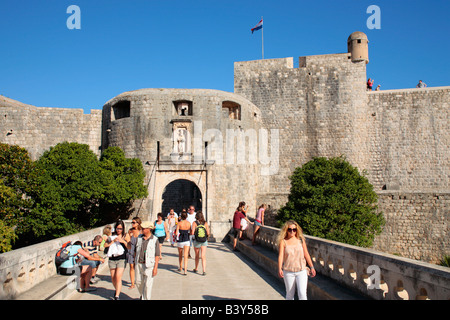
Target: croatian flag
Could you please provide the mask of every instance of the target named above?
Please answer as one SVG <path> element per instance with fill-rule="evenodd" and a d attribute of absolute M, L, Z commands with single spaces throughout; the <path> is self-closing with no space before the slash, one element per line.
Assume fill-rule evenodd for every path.
<path fill-rule="evenodd" d="M 251 30 L 253 35 L 253 32 L 259 30 L 263 28 L 263 19 L 261 19 L 257 25 L 253 28 Z"/>

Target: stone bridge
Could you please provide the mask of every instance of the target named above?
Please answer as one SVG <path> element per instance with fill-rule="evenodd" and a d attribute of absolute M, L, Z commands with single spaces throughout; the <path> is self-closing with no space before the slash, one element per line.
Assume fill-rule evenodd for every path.
<path fill-rule="evenodd" d="M 387 300 L 450 300 L 450 269 L 448 268 L 314 237 L 306 236 L 308 248 L 318 273 L 315 278 L 308 278 L 308 300 L 345 300 L 364 299 Z M 257 239 L 258 245 L 252 246 L 249 240 L 238 241 L 238 252 L 233 252 L 229 243 L 232 239 L 229 235 L 220 242 L 211 242 L 207 250 L 207 272 L 205 276 L 193 273 L 194 260 L 190 259 L 188 266 L 188 276 L 183 276 L 178 271 L 178 250 L 165 243 L 163 247 L 163 256 L 153 288 L 152 299 L 158 300 L 283 300 L 285 292 L 284 283 L 277 276 L 277 249 L 276 240 L 279 229 L 271 227 L 262 227 Z M 54 256 L 58 248 L 66 241 L 91 241 L 95 235 L 102 233 L 102 227 L 1 254 L 0 255 L 0 300 L 100 300 L 111 299 L 114 291 L 110 280 L 109 269 L 106 262 L 100 267 L 99 274 L 100 281 L 93 286 L 98 289 L 90 293 L 78 293 L 67 276 L 57 275 L 54 263 Z M 123 276 L 122 300 L 139 299 L 138 289 L 130 289 L 129 272 L 127 267 Z M 252 225 L 245 235 L 251 239 Z M 199 280 L 206 285 L 198 286 Z"/>

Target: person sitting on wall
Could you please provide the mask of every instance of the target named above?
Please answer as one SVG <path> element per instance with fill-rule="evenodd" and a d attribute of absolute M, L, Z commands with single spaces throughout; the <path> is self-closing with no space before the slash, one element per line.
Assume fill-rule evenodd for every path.
<path fill-rule="evenodd" d="M 104 262 L 103 258 L 95 258 L 90 255 L 89 252 L 83 249 L 81 241 L 76 241 L 70 248 L 70 258 L 63 262 L 59 268 L 59 273 L 62 275 L 76 275 L 77 279 L 76 285 L 79 292 L 88 292 L 97 290 L 94 288 L 90 287 L 90 282 L 92 275 L 92 267 L 86 264 L 82 265 L 77 257 L 79 256 L 83 257 L 88 260 L 99 261 Z"/>
<path fill-rule="evenodd" d="M 96 274 L 98 270 L 99 265 L 104 262 L 104 258 L 103 260 L 98 254 L 98 248 L 100 244 L 102 241 L 102 237 L 101 235 L 97 235 L 92 241 L 90 241 L 83 243 L 83 248 L 84 250 L 89 252 L 90 256 L 91 256 L 100 260 L 92 260 L 84 259 L 81 263 L 82 267 L 84 265 L 90 265 L 92 269 L 92 276 L 90 282 L 90 284 L 95 284 L 99 280 L 96 276 Z"/>

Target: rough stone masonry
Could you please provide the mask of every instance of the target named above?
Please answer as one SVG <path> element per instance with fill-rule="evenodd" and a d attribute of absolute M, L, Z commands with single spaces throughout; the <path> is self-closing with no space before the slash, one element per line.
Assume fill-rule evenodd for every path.
<path fill-rule="evenodd" d="M 290 187 L 289 177 L 295 168 L 318 156 L 332 157 L 343 155 L 361 171 L 365 170 L 379 197 L 379 206 L 387 221 L 384 232 L 375 239 L 374 249 L 435 263 L 450 252 L 449 221 L 449 136 L 450 128 L 449 113 L 450 87 L 375 91 L 366 91 L 368 52 L 368 39 L 362 32 L 355 32 L 347 39 L 348 53 L 299 57 L 299 68 L 294 68 L 293 58 L 286 58 L 239 62 L 234 63 L 234 93 L 204 89 L 144 89 L 122 93 L 108 101 L 101 110 L 93 110 L 88 115 L 77 109 L 46 108 L 27 105 L 0 95 L 0 142 L 19 145 L 28 149 L 33 159 L 37 159 L 48 148 L 60 142 L 71 141 L 88 144 L 98 156 L 107 146 L 120 146 L 128 156 L 141 159 L 147 174 L 148 197 L 135 203 L 136 213 L 146 218 L 155 218 L 158 212 L 169 207 L 172 201 L 187 206 L 191 194 L 199 210 L 204 212 L 216 238 L 223 238 L 229 228 L 229 220 L 240 200 L 249 204 L 249 215 L 254 216 L 259 205 L 264 202 L 269 205 L 268 221 L 273 221 L 273 213 L 286 202 Z M 187 190 L 180 199 L 174 199 L 181 184 Z"/>

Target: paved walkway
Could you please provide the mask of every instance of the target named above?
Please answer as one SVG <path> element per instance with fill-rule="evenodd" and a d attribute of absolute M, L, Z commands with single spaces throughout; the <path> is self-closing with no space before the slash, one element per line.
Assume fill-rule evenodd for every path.
<path fill-rule="evenodd" d="M 194 259 L 189 259 L 188 266 L 188 272 L 186 276 L 178 272 L 178 252 L 176 248 L 165 242 L 162 249 L 163 257 L 159 264 L 158 274 L 155 278 L 152 293 L 152 300 L 265 300 L 284 300 L 284 285 L 280 280 L 269 274 L 249 259 L 239 252 L 233 252 L 229 244 L 221 243 L 210 243 L 206 253 L 207 267 L 207 274 L 203 277 L 200 260 L 198 274 L 192 272 L 194 265 Z M 107 263 L 100 270 L 98 277 L 102 280 L 92 286 L 97 288 L 95 292 L 85 293 L 76 292 L 69 296 L 69 300 L 111 300 L 115 292 L 112 284 Z M 120 296 L 121 300 L 139 299 L 139 293 L 137 288 L 130 289 L 129 266 L 124 272 L 122 292 Z M 191 255 L 194 256 L 194 249 L 191 247 Z"/>

